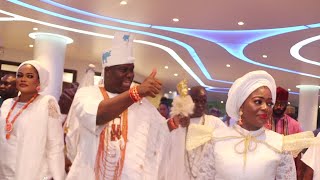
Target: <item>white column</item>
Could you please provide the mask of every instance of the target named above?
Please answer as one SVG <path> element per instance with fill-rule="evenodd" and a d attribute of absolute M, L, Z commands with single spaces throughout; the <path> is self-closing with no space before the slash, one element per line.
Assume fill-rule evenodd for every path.
<path fill-rule="evenodd" d="M 66 45 L 71 43 L 74 41 L 67 37 L 55 34 L 38 32 L 29 34 L 29 37 L 35 39 L 34 52 L 34 59 L 41 62 L 45 66 L 49 72 L 49 83 L 48 87 L 44 90 L 43 94 L 49 94 L 53 96 L 58 100 L 61 94 L 62 84 L 63 80 L 64 66 L 65 57 Z"/>
<path fill-rule="evenodd" d="M 300 89 L 299 100 L 299 107 L 298 120 L 300 123 L 304 131 L 310 130 L 312 131 L 316 129 L 317 125 L 318 102 L 319 90 L 320 86 L 310 85 L 299 85 L 296 87 Z"/>

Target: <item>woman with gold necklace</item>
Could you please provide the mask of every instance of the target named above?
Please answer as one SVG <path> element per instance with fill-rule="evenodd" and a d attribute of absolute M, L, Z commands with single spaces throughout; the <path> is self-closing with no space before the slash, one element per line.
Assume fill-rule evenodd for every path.
<path fill-rule="evenodd" d="M 20 92 L 19 96 L 15 98 L 7 99 L 3 104 L 1 108 L 0 125 L 0 180 L 18 180 L 27 179 L 29 180 L 54 178 L 56 180 L 61 180 L 65 178 L 64 165 L 64 160 L 63 147 L 64 147 L 62 126 L 59 120 L 60 114 L 57 102 L 52 96 L 40 94 L 48 84 L 49 75 L 47 70 L 37 61 L 32 60 L 24 62 L 18 67 L 16 87 Z"/>

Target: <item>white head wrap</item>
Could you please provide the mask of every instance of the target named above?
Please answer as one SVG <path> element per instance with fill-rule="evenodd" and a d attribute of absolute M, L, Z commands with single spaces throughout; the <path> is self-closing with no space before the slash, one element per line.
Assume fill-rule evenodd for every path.
<path fill-rule="evenodd" d="M 102 67 L 101 80 L 100 84 L 103 83 L 104 72 L 104 68 L 107 67 L 124 64 L 129 64 L 134 63 L 135 58 L 133 56 L 133 36 L 131 33 L 125 32 L 116 32 L 112 41 L 112 48 L 108 50 L 105 51 L 102 55 Z"/>
<path fill-rule="evenodd" d="M 40 91 L 38 92 L 42 92 L 48 85 L 49 79 L 49 73 L 39 61 L 33 60 L 29 60 L 24 62 L 19 65 L 18 69 L 24 65 L 29 64 L 33 66 L 37 71 L 39 76 L 40 84 Z"/>
<path fill-rule="evenodd" d="M 235 81 L 231 87 L 228 94 L 228 98 L 226 104 L 226 109 L 227 113 L 231 118 L 238 119 L 240 118 L 239 112 L 241 107 L 244 102 L 249 96 L 250 94 L 260 87 L 264 86 L 268 87 L 271 92 L 272 96 L 272 102 L 275 103 L 276 97 L 276 86 L 275 81 L 271 75 L 264 71 L 260 70 L 256 71 L 253 71 L 246 74 L 240 78 Z"/>

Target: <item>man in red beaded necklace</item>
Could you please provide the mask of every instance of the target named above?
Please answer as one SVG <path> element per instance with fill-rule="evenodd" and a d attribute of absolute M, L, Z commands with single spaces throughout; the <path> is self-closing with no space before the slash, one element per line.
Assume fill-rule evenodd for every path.
<path fill-rule="evenodd" d="M 130 87 L 134 77 L 134 58 L 132 55 L 132 50 L 133 38 L 131 34 L 125 33 L 116 33 L 112 45 L 112 50 L 105 52 L 102 57 L 103 63 L 103 86 L 99 87 L 94 86 L 82 88 L 75 95 L 73 108 L 74 118 L 77 118 L 79 123 L 79 139 L 75 157 L 67 179 L 85 180 L 104 179 L 151 179 L 157 176 L 158 168 L 162 153 L 163 144 L 165 138 L 169 132 L 163 117 L 158 112 L 156 108 L 147 101 L 144 97 L 154 97 L 160 92 L 162 85 L 160 81 L 156 78 L 156 70 L 153 70 L 151 74 L 138 86 Z"/>

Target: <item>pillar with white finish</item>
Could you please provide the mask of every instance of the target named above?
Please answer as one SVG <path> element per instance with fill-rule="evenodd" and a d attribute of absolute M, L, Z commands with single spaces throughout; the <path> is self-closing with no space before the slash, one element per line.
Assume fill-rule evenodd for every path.
<path fill-rule="evenodd" d="M 312 85 L 299 85 L 296 87 L 300 89 L 299 100 L 299 108 L 298 119 L 304 131 L 311 130 L 311 131 L 315 130 L 317 126 L 317 122 L 318 106 L 319 90 L 320 86 Z"/>
<path fill-rule="evenodd" d="M 43 94 L 49 94 L 53 96 L 58 100 L 61 94 L 62 85 L 63 79 L 64 67 L 65 57 L 65 53 L 67 44 L 73 43 L 72 39 L 62 35 L 47 33 L 39 32 L 29 34 L 29 37 L 35 39 L 34 52 L 34 59 L 42 63 L 46 67 L 49 72 L 49 82 L 48 87 L 44 90 Z"/>

